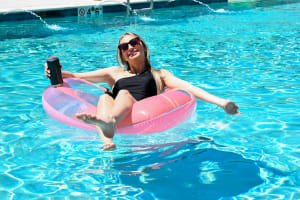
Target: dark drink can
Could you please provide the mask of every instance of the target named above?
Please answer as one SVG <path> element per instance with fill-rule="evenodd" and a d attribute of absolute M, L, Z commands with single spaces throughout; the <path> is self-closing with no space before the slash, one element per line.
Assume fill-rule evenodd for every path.
<path fill-rule="evenodd" d="M 50 71 L 50 75 L 51 85 L 56 86 L 61 86 L 63 85 L 63 81 L 61 71 L 61 65 L 60 65 L 58 57 L 54 56 L 52 56 L 47 59 L 47 64 Z"/>

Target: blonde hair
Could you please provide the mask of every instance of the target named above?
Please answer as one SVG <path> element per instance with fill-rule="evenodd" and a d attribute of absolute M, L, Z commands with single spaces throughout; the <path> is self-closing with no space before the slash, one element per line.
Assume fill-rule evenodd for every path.
<path fill-rule="evenodd" d="M 138 35 L 134 33 L 128 32 L 127 32 L 120 37 L 118 45 L 120 42 L 126 35 L 132 35 L 138 37 L 142 43 L 143 46 L 145 50 L 144 55 L 145 53 L 145 65 L 147 70 L 150 70 L 154 78 L 156 84 L 157 90 L 157 94 L 159 94 L 162 89 L 162 82 L 160 78 L 159 72 L 152 67 L 150 63 L 150 53 L 148 47 L 142 38 Z M 120 66 L 121 66 L 124 70 L 126 65 L 127 67 L 126 71 L 127 70 L 130 70 L 130 66 L 128 62 L 124 60 L 122 54 L 122 52 L 118 47 L 117 52 L 117 61 Z"/>

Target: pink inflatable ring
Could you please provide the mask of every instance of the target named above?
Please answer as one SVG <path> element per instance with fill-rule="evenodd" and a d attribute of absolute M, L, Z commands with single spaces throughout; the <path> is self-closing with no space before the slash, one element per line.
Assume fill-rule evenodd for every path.
<path fill-rule="evenodd" d="M 122 121 L 117 126 L 116 133 L 123 134 L 145 134 L 161 132 L 171 128 L 181 123 L 190 117 L 196 109 L 196 102 L 195 97 L 185 91 L 176 89 L 172 89 L 158 95 L 150 97 L 134 103 L 131 113 Z M 95 126 L 83 122 L 74 116 L 78 113 L 85 112 L 95 114 L 98 100 L 100 95 L 102 95 L 106 89 L 102 87 L 81 79 L 65 79 L 62 87 L 56 87 L 48 86 L 43 93 L 42 100 L 43 106 L 46 112 L 53 118 L 61 122 L 78 128 L 96 131 Z"/>

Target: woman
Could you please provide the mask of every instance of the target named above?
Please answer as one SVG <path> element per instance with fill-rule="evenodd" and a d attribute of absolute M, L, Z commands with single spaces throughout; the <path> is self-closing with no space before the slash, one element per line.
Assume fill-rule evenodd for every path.
<path fill-rule="evenodd" d="M 121 121 L 129 114 L 134 103 L 142 99 L 159 94 L 165 87 L 172 88 L 179 88 L 188 91 L 196 97 L 207 102 L 215 104 L 221 107 L 229 114 L 239 114 L 238 107 L 234 102 L 217 97 L 199 88 L 194 86 L 187 82 L 176 77 L 168 71 L 163 69 L 159 70 L 156 70 L 151 67 L 149 51 L 147 46 L 141 37 L 133 33 L 125 33 L 119 40 L 117 60 L 122 62 L 120 64 L 123 68 L 115 67 L 111 67 L 90 72 L 82 73 L 72 73 L 64 70 L 62 73 L 63 78 L 79 78 L 87 80 L 91 82 L 107 82 L 112 89 L 112 92 L 108 91 L 100 97 L 97 107 L 97 114 L 93 115 L 88 113 L 77 114 L 76 117 L 87 123 L 96 125 L 98 131 L 104 143 L 103 150 L 114 149 L 116 146 L 113 141 L 116 125 Z M 50 72 L 48 69 L 47 64 L 45 64 L 45 73 L 48 78 L 50 77 Z M 124 68 L 126 65 L 127 69 Z"/>

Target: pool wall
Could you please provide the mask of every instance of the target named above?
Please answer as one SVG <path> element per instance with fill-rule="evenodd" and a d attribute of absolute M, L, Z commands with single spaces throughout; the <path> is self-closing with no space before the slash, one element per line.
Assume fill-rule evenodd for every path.
<path fill-rule="evenodd" d="M 57 17 L 78 16 L 78 8 L 85 6 L 78 6 L 74 5 L 74 7 L 70 8 L 60 7 L 62 8 L 54 8 L 56 9 L 51 8 L 47 9 L 47 8 L 36 10 L 35 9 L 29 10 L 34 12 L 43 18 Z M 0 21 L 14 21 L 25 20 L 36 19 L 36 17 L 29 13 L 25 11 L 15 10 L 14 12 L 13 10 L 9 12 L 0 12 Z M 153 9 L 155 9 L 172 7 L 186 5 L 198 5 L 198 3 L 192 0 L 173 0 L 175 1 L 166 0 L 154 1 Z M 95 6 L 101 6 L 102 10 L 102 13 L 122 12 L 126 13 L 127 9 L 126 6 L 122 5 L 122 2 L 118 3 L 110 4 L 101 4 L 101 1 L 95 1 Z M 132 2 L 131 6 L 132 9 L 138 9 L 142 8 L 149 7 L 149 2 L 145 0 L 146 1 Z M 201 2 L 207 4 L 212 3 L 223 2 L 227 2 L 227 0 L 201 0 Z"/>

